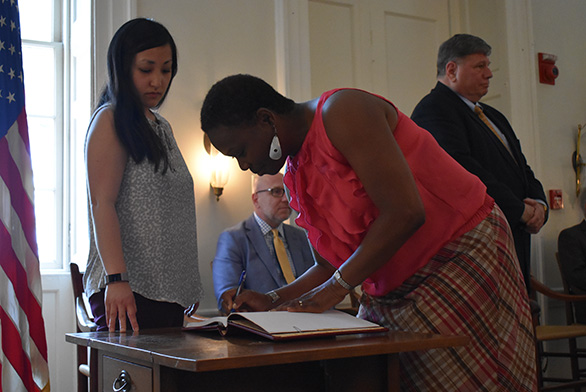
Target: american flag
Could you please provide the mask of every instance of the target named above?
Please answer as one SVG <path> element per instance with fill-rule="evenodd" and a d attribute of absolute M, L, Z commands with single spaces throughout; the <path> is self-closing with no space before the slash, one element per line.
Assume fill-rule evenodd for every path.
<path fill-rule="evenodd" d="M 19 18 L 17 0 L 0 0 L 0 392 L 31 391 L 50 391 L 45 329 L 41 308 L 42 291 L 35 231 L 35 222 L 33 202 L 33 183 L 25 103 Z"/>

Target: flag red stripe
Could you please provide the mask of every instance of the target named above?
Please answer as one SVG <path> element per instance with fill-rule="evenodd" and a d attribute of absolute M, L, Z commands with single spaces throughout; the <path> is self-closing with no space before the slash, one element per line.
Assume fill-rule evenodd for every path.
<path fill-rule="evenodd" d="M 11 203 L 19 218 L 27 241 L 34 254 L 38 255 L 37 248 L 35 226 L 34 207 L 22 183 L 19 170 L 11 155 L 6 138 L 0 139 L 0 176 L 4 181 L 10 193 Z"/>
<path fill-rule="evenodd" d="M 0 322 L 2 326 L 2 349 L 5 356 L 10 363 L 12 367 L 19 376 L 27 391 L 38 391 L 39 389 L 35 384 L 32 377 L 31 365 L 29 359 L 22 349 L 22 342 L 18 331 L 2 307 L 0 307 Z"/>
<path fill-rule="evenodd" d="M 28 130 L 28 126 L 26 113 L 26 109 L 24 106 L 23 108 L 17 119 L 18 128 L 20 136 L 24 144 L 29 155 L 30 157 L 30 146 Z"/>
<path fill-rule="evenodd" d="M 3 223 L 0 226 L 0 248 L 5 250 L 0 258 L 0 266 L 4 271 L 14 288 L 19 305 L 26 315 L 28 320 L 30 336 L 44 360 L 47 361 L 47 348 L 45 336 L 45 332 L 41 306 L 38 302 L 28 286 L 26 272 L 11 247 L 11 238 Z"/>

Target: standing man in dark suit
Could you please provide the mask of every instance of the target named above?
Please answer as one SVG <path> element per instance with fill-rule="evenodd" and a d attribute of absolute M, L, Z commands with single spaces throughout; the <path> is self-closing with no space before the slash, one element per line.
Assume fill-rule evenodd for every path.
<path fill-rule="evenodd" d="M 548 214 L 546 199 L 541 183 L 536 179 L 522 152 L 520 144 L 511 126 L 503 114 L 488 105 L 478 103 L 487 92 L 491 75 L 489 56 L 492 48 L 482 39 L 468 34 L 457 34 L 442 44 L 439 49 L 437 63 L 437 83 L 434 89 L 418 103 L 411 117 L 420 126 L 428 130 L 445 150 L 465 168 L 480 178 L 487 187 L 488 194 L 493 197 L 506 216 L 514 237 L 516 249 L 525 282 L 528 288 L 530 280 L 530 235 L 538 233 L 547 220 Z"/>
<path fill-rule="evenodd" d="M 212 267 L 214 288 L 219 310 L 228 313 L 242 271 L 246 269 L 246 278 L 243 288 L 263 293 L 270 293 L 283 286 L 302 274 L 313 265 L 315 261 L 305 231 L 299 228 L 282 223 L 292 214 L 284 188 L 282 174 L 255 176 L 253 180 L 253 189 L 252 200 L 255 212 L 247 219 L 221 233 Z M 281 260 L 276 249 L 279 245 L 274 243 L 273 229 L 276 229 L 285 251 Z"/>
<path fill-rule="evenodd" d="M 563 276 L 567 281 L 573 294 L 586 294 L 586 220 L 583 220 L 580 224 L 567 228 L 560 232 L 558 239 L 558 255 Z M 579 302 L 574 302 L 576 322 L 586 325 L 586 304 Z M 586 213 L 586 205 L 583 204 L 585 215 Z"/>

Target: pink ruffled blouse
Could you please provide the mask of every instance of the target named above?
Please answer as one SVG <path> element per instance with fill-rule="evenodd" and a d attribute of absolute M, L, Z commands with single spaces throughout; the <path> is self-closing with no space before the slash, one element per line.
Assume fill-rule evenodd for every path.
<path fill-rule="evenodd" d="M 480 180 L 462 167 L 439 146 L 431 134 L 419 127 L 405 115 L 397 110 L 399 118 L 394 134 L 412 172 L 425 207 L 426 222 L 397 252 L 391 259 L 364 282 L 362 288 L 371 295 L 382 296 L 394 289 L 428 262 L 445 244 L 470 230 L 483 220 L 492 210 L 495 201 L 486 194 L 486 188 Z M 359 246 L 378 214 L 378 210 L 367 194 L 360 180 L 343 155 L 330 143 L 323 124 L 322 108 L 325 101 L 339 89 L 324 92 L 321 97 L 311 126 L 299 152 L 287 160 L 287 170 L 284 181 L 290 192 L 292 208 L 299 212 L 296 223 L 307 230 L 310 242 L 320 255 L 338 269 Z"/>

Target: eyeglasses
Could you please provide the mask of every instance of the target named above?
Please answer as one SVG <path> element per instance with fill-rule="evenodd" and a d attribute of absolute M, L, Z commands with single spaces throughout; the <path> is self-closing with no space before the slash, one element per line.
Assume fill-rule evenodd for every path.
<path fill-rule="evenodd" d="M 278 198 L 282 197 L 285 192 L 285 191 L 283 187 L 272 187 L 274 188 L 263 189 L 265 190 L 260 190 L 256 192 L 257 194 L 263 192 L 270 192 L 270 194 L 274 197 L 278 197 Z"/>

